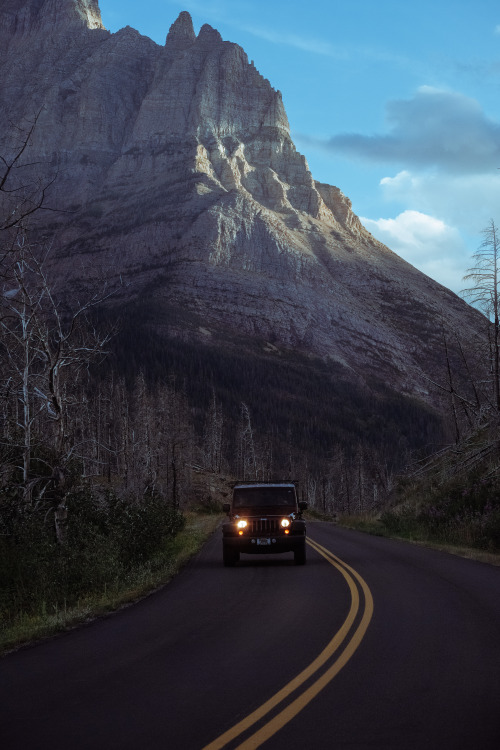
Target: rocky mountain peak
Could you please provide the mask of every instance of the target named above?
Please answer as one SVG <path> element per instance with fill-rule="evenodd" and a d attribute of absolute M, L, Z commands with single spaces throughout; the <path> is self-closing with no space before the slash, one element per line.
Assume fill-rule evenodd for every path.
<path fill-rule="evenodd" d="M 36 113 L 40 112 L 30 146 L 30 161 L 37 165 L 33 181 L 52 185 L 46 199 L 61 212 L 39 215 L 39 231 L 53 246 L 59 274 L 69 288 L 78 283 L 78 270 L 89 257 L 109 286 L 124 295 L 123 304 L 142 298 L 164 333 L 196 341 L 198 336 L 235 337 L 243 344 L 269 342 L 279 351 L 292 350 L 336 362 L 347 374 L 364 373 L 409 394 L 426 397 L 427 375 L 434 371 L 443 339 L 436 322 L 473 340 L 482 321 L 466 304 L 393 254 L 366 231 L 340 188 L 315 181 L 304 157 L 294 146 L 281 94 L 262 76 L 239 45 L 223 40 L 218 31 L 205 24 L 196 37 L 190 13 L 182 12 L 171 26 L 164 48 L 129 28 L 110 34 L 103 29 L 97 0 L 0 0 L 0 130 L 6 143 L 16 143 Z"/>
<path fill-rule="evenodd" d="M 166 46 L 168 50 L 182 50 L 187 48 L 193 44 L 196 40 L 196 35 L 194 31 L 191 15 L 186 11 L 182 11 L 176 20 L 171 26 L 166 39 Z"/>

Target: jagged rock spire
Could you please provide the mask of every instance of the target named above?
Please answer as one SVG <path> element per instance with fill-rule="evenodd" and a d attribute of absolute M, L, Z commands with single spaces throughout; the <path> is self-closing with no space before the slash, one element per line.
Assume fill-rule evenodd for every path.
<path fill-rule="evenodd" d="M 222 37 L 218 31 L 208 24 L 204 24 L 201 28 L 198 37 L 198 42 L 207 45 L 217 44 L 222 42 Z"/>
<path fill-rule="evenodd" d="M 182 11 L 176 20 L 171 26 L 166 39 L 166 48 L 174 50 L 182 50 L 187 48 L 193 44 L 196 40 L 196 35 L 194 31 L 191 15 L 186 11 Z"/>

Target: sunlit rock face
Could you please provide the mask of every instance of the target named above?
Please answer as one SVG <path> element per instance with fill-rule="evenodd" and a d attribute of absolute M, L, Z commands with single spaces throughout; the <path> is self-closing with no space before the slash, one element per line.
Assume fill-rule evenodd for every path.
<path fill-rule="evenodd" d="M 259 342 L 270 351 L 294 349 L 343 364 L 349 377 L 367 380 L 377 377 L 405 392 L 428 397 L 425 376 L 435 371 L 442 359 L 442 332 L 458 331 L 469 341 L 481 326 L 480 317 L 453 294 L 413 268 L 372 237 L 352 211 L 350 200 L 336 187 L 315 182 L 306 161 L 293 144 L 281 95 L 258 71 L 239 45 L 224 41 L 216 30 L 205 24 L 196 36 L 189 13 L 183 12 L 169 29 L 163 48 L 129 27 L 111 35 L 103 28 L 97 0 L 4 0 L 0 8 L 0 129 L 5 150 L 17 142 L 14 128 L 25 128 L 39 114 L 28 155 L 40 179 L 55 179 L 46 201 L 55 210 L 38 215 L 38 229 L 53 245 L 60 277 L 71 288 L 86 274 L 100 274 L 117 293 L 117 302 L 144 296 L 155 325 L 183 338 Z"/>
<path fill-rule="evenodd" d="M 11 35 L 16 38 L 25 38 L 33 34 L 50 34 L 54 32 L 66 31 L 71 27 L 83 29 L 104 29 L 98 4 L 98 0 L 2 0 L 1 10 L 2 20 L 2 28 L 8 29 Z"/>

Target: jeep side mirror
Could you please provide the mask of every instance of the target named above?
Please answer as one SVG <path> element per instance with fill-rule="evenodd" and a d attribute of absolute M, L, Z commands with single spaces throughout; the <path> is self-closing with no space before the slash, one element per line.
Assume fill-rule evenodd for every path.
<path fill-rule="evenodd" d="M 230 512 L 230 504 L 228 503 L 224 503 L 222 507 L 224 512 L 227 514 L 231 513 Z"/>
<path fill-rule="evenodd" d="M 307 510 L 308 504 L 306 501 L 299 501 L 298 506 L 300 511 L 304 511 Z"/>

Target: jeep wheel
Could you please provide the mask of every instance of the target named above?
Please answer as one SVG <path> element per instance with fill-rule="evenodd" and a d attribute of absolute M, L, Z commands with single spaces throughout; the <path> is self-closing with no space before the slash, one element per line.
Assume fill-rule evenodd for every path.
<path fill-rule="evenodd" d="M 235 565 L 235 563 L 239 561 L 240 555 L 239 551 L 223 544 L 223 564 L 227 567 L 231 567 Z"/>
<path fill-rule="evenodd" d="M 306 565 L 306 545 L 305 538 L 300 547 L 294 551 L 294 561 L 295 565 Z"/>

